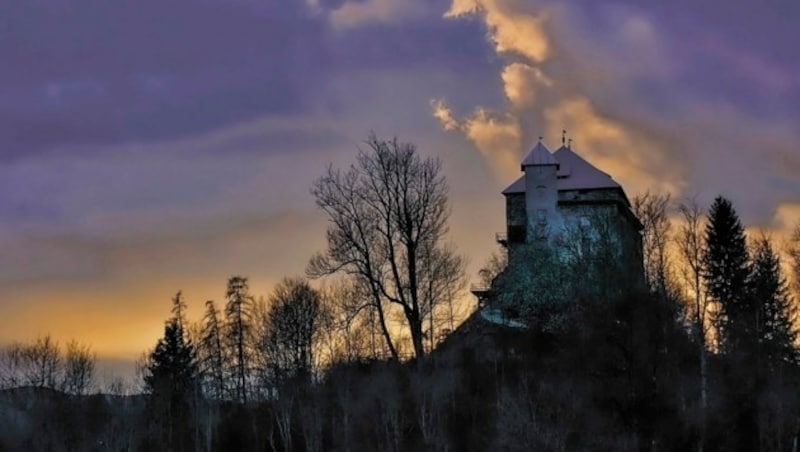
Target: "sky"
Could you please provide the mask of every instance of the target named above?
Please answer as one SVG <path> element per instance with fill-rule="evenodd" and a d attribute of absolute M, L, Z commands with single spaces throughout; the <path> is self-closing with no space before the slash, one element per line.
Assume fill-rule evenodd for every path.
<path fill-rule="evenodd" d="M 130 362 L 160 337 L 173 293 L 183 290 L 192 316 L 199 316 L 206 298 L 222 302 L 228 276 L 248 276 L 252 294 L 266 296 L 283 276 L 302 276 L 310 255 L 324 249 L 326 222 L 308 189 L 329 165 L 348 166 L 370 132 L 416 144 L 421 155 L 441 158 L 451 193 L 450 239 L 467 259 L 473 276 L 495 248 L 494 232 L 504 230 L 502 189 L 519 176 L 519 162 L 539 136 L 554 151 L 566 129 L 575 151 L 622 183 L 630 197 L 648 190 L 667 192 L 677 199 L 692 195 L 707 205 L 718 193 L 730 198 L 745 224 L 782 236 L 800 217 L 800 30 L 800 3 L 790 0 L 640 2 L 631 0 L 127 0 L 5 0 L 0 25 L 0 344 L 49 333 L 63 343 L 71 338 L 86 342 L 107 362 Z"/>

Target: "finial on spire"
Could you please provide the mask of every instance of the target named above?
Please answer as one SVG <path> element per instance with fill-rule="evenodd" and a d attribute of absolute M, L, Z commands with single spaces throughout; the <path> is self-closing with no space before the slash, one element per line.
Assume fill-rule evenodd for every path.
<path fill-rule="evenodd" d="M 566 135 L 567 131 L 562 129 L 562 135 L 561 139 L 562 141 L 562 146 L 565 145 L 566 139 Z"/>
<path fill-rule="evenodd" d="M 570 138 L 567 141 L 567 148 L 570 149 L 571 149 L 571 144 L 573 140 L 574 139 Z"/>

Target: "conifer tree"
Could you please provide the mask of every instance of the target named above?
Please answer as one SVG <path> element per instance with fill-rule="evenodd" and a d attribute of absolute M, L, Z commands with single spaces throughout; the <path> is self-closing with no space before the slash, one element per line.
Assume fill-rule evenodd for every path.
<path fill-rule="evenodd" d="M 150 410 L 159 428 L 160 441 L 171 450 L 190 450 L 192 407 L 198 379 L 198 368 L 194 346 L 186 340 L 182 329 L 177 318 L 173 317 L 165 324 L 164 337 L 160 339 L 149 357 L 149 364 L 145 370 L 144 381 L 146 390 L 150 393 Z"/>
<path fill-rule="evenodd" d="M 206 383 L 206 394 L 211 397 L 219 400 L 223 398 L 225 394 L 225 377 L 224 373 L 225 365 L 225 349 L 223 341 L 221 320 L 219 311 L 216 306 L 213 300 L 207 300 L 205 304 L 206 311 L 202 320 L 202 327 L 200 342 L 198 345 L 202 372 Z"/>
<path fill-rule="evenodd" d="M 758 450 L 762 433 L 759 421 L 759 391 L 763 381 L 758 352 L 758 316 L 759 308 L 754 302 L 749 290 L 750 269 L 744 229 L 730 201 L 722 197 L 717 197 L 710 208 L 706 234 L 706 253 L 704 257 L 704 275 L 708 293 L 717 306 L 712 320 L 716 328 L 718 347 L 723 353 L 722 361 L 728 369 L 719 385 L 719 390 L 726 405 L 720 414 L 725 414 L 724 422 L 730 426 L 732 439 L 743 450 Z"/>
<path fill-rule="evenodd" d="M 723 352 L 729 352 L 744 345 L 741 341 L 746 341 L 748 312 L 746 292 L 749 270 L 745 236 L 743 227 L 730 201 L 718 195 L 709 211 L 708 224 L 706 230 L 706 252 L 703 260 L 704 274 L 709 294 L 717 304 L 717 311 L 714 319 L 720 348 Z"/>
<path fill-rule="evenodd" d="M 251 359 L 250 347 L 252 331 L 253 311 L 253 301 L 249 293 L 247 277 L 235 276 L 229 279 L 226 295 L 228 299 L 225 310 L 226 321 L 225 338 L 231 354 L 229 373 L 234 385 L 234 398 L 243 403 L 247 403 L 247 387 Z"/>
<path fill-rule="evenodd" d="M 183 297 L 181 289 L 175 295 L 172 300 L 173 307 L 171 311 L 179 326 L 184 333 L 186 333 L 186 315 L 187 305 Z"/>
<path fill-rule="evenodd" d="M 768 238 L 762 236 L 755 245 L 752 266 L 752 271 L 748 282 L 749 288 L 749 297 L 757 307 L 756 325 L 759 345 L 759 357 L 768 369 L 773 369 L 781 364 L 794 363 L 798 360 L 795 346 L 796 332 L 793 326 L 794 314 L 788 294 L 787 284 L 781 273 L 780 259 L 775 253 Z"/>

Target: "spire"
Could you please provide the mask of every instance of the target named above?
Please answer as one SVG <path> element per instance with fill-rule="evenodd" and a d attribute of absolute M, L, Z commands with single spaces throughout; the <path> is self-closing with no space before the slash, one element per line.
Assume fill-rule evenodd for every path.
<path fill-rule="evenodd" d="M 557 167 L 559 166 L 559 162 L 555 158 L 542 142 L 541 143 L 541 138 L 529 152 L 521 164 L 521 168 L 524 172 L 526 166 L 542 166 L 553 165 Z"/>

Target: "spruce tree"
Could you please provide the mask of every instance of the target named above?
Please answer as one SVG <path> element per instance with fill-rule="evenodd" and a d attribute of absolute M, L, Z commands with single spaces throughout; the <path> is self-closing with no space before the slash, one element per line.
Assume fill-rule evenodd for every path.
<path fill-rule="evenodd" d="M 145 371 L 144 379 L 145 387 L 150 396 L 149 400 L 151 413 L 159 428 L 160 441 L 170 449 L 177 451 L 191 449 L 191 430 L 192 406 L 198 381 L 198 366 L 194 346 L 186 340 L 178 319 L 173 317 L 165 325 L 164 334 L 150 355 L 149 364 Z"/>
<path fill-rule="evenodd" d="M 757 311 L 756 324 L 759 347 L 759 358 L 768 369 L 772 370 L 783 364 L 794 364 L 797 360 L 797 355 L 795 347 L 796 332 L 793 326 L 794 313 L 788 293 L 787 283 L 781 272 L 780 259 L 775 253 L 770 242 L 766 237 L 761 237 L 755 245 L 752 266 L 749 282 L 749 298 L 756 307 Z"/>
<path fill-rule="evenodd" d="M 718 308 L 714 321 L 720 348 L 724 353 L 732 352 L 746 345 L 748 331 L 747 280 L 749 275 L 748 258 L 744 229 L 730 201 L 718 195 L 709 211 L 709 219 L 706 231 L 706 252 L 703 260 L 704 276 L 710 296 L 717 304 Z"/>

